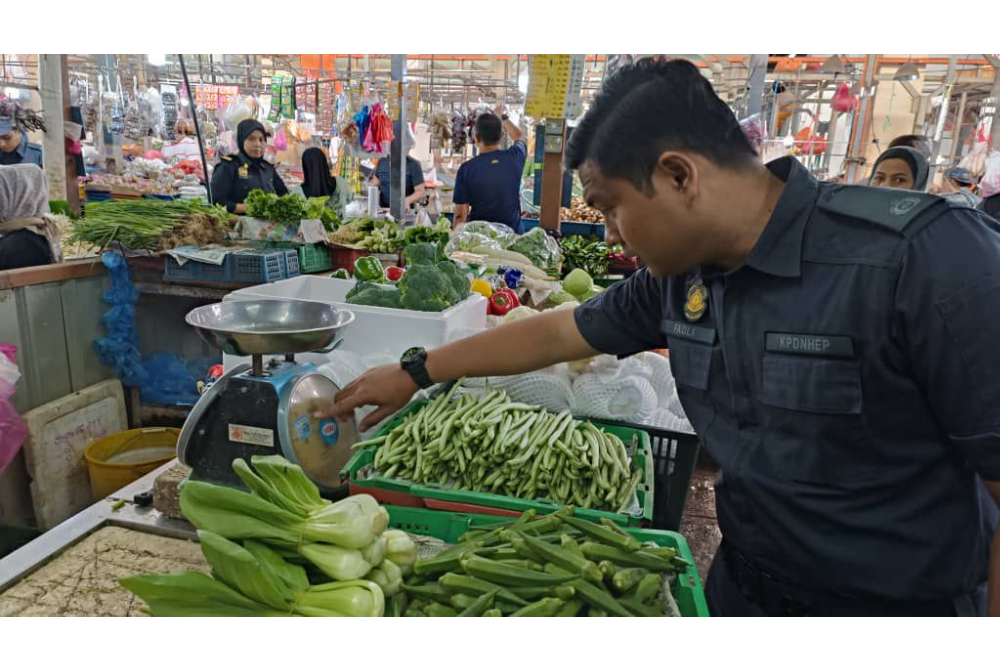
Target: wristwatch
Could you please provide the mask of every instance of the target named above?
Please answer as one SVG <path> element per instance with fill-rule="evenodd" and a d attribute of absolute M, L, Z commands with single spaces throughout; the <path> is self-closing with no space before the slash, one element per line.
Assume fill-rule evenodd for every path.
<path fill-rule="evenodd" d="M 504 121 L 510 120 L 509 119 L 509 115 L 505 113 L 501 115 L 501 119 Z"/>
<path fill-rule="evenodd" d="M 427 371 L 425 365 L 427 354 L 426 350 L 422 347 L 412 347 L 404 352 L 400 360 L 400 364 L 403 370 L 408 373 L 419 388 L 424 389 L 429 387 L 434 384 Z"/>

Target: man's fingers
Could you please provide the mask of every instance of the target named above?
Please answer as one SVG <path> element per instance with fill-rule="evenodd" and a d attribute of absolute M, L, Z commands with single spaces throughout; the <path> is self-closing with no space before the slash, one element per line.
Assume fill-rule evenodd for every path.
<path fill-rule="evenodd" d="M 373 412 L 366 416 L 359 427 L 360 432 L 366 431 L 373 426 L 376 425 L 391 414 L 393 413 L 394 408 L 388 405 L 382 405 Z"/>

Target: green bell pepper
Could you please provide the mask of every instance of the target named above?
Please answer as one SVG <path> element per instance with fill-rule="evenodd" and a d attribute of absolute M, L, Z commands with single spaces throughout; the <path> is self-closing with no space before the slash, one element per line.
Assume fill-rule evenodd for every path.
<path fill-rule="evenodd" d="M 355 263 L 354 270 L 354 276 L 356 280 L 383 283 L 385 280 L 385 271 L 380 260 L 372 256 L 360 257 Z"/>

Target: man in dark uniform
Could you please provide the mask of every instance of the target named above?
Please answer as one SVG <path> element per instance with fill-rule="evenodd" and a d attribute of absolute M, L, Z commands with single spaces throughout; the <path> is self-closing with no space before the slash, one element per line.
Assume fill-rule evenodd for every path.
<path fill-rule="evenodd" d="M 229 212 L 241 214 L 246 213 L 245 200 L 250 191 L 258 189 L 268 193 L 275 193 L 280 196 L 288 193 L 288 189 L 278 174 L 274 166 L 263 158 L 269 134 L 261 123 L 248 118 L 239 124 L 237 130 L 237 145 L 240 151 L 236 154 L 224 156 L 213 172 L 211 184 L 213 197 L 215 202 L 226 207 Z"/>
<path fill-rule="evenodd" d="M 1000 193 L 995 194 L 986 198 L 980 203 L 978 208 L 997 219 L 1000 220 Z"/>
<path fill-rule="evenodd" d="M 432 351 L 408 350 L 399 366 L 376 367 L 345 388 L 328 411 L 344 417 L 363 404 L 379 406 L 361 425 L 368 427 L 402 406 L 419 386 L 464 376 L 511 375 L 603 352 L 624 356 L 667 345 L 683 409 L 722 471 L 716 490 L 719 522 L 724 538 L 708 580 L 709 607 L 716 615 L 985 615 L 989 574 L 989 611 L 1000 615 L 1000 535 L 993 538 L 992 570 L 975 478 L 978 473 L 995 499 L 1000 499 L 1000 279 L 1000 223 L 927 194 L 819 183 L 792 157 L 761 166 L 732 113 L 691 63 L 640 63 L 610 76 L 568 144 L 567 164 L 579 169 L 588 203 L 604 212 L 608 243 L 620 243 L 647 262 L 647 268 L 569 313 L 553 312 L 483 333 Z"/>
<path fill-rule="evenodd" d="M 27 127 L 19 120 L 19 116 L 28 120 L 29 129 L 44 130 L 44 125 L 40 118 L 36 115 L 20 108 L 17 104 L 10 101 L 4 101 L 0 106 L 0 165 L 35 164 L 42 168 L 42 149 L 39 145 L 28 141 Z"/>

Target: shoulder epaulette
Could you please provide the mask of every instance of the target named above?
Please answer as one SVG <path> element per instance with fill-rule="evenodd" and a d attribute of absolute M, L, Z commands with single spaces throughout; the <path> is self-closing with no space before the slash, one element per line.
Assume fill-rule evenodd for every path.
<path fill-rule="evenodd" d="M 824 211 L 872 222 L 901 233 L 924 213 L 935 207 L 947 208 L 947 203 L 944 199 L 930 194 L 898 189 L 888 189 L 863 186 L 839 186 L 829 190 L 820 197 L 818 207 Z"/>

